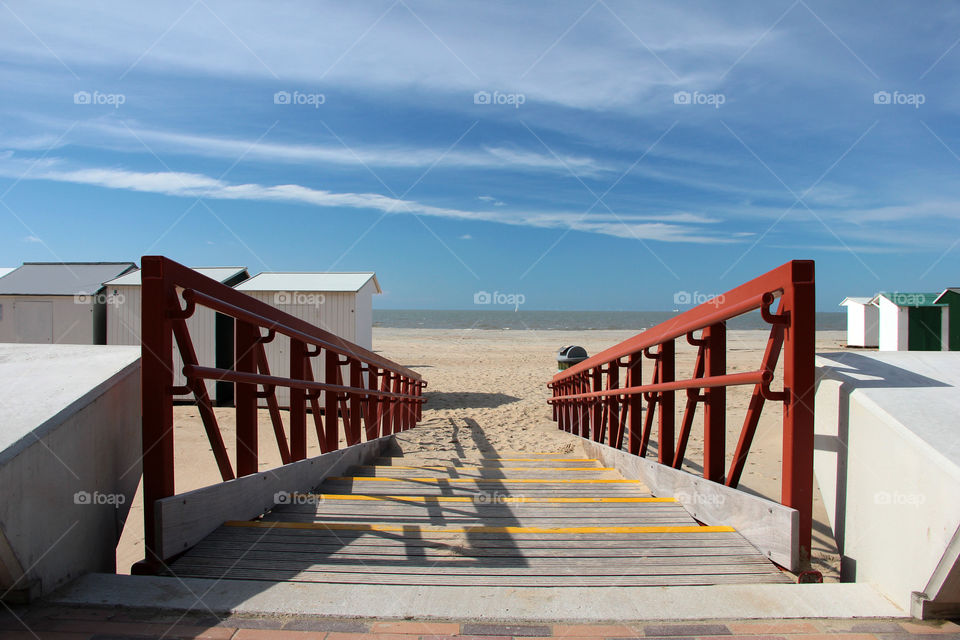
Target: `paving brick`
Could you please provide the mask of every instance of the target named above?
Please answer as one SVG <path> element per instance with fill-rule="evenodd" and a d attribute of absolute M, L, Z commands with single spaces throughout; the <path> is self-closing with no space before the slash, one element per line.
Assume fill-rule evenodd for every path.
<path fill-rule="evenodd" d="M 241 616 L 229 616 L 224 618 L 219 622 L 218 626 L 231 628 L 246 629 L 279 630 L 283 628 L 286 620 L 274 618 L 260 618 Z"/>
<path fill-rule="evenodd" d="M 355 620 L 340 620 L 321 618 L 296 618 L 285 623 L 282 629 L 289 630 L 318 631 L 353 633 L 365 633 L 370 630 L 367 623 Z"/>
<path fill-rule="evenodd" d="M 505 625 L 478 623 L 466 623 L 461 625 L 461 633 L 466 635 L 485 636 L 506 636 L 510 637 L 545 636 L 550 636 L 552 632 L 550 626 L 544 625 Z"/>
<path fill-rule="evenodd" d="M 755 621 L 751 622 L 732 622 L 725 624 L 734 635 L 758 635 L 773 634 L 777 635 L 792 634 L 811 634 L 820 633 L 821 629 L 814 622 L 788 621 Z"/>
<path fill-rule="evenodd" d="M 611 638 L 623 638 L 636 637 L 637 633 L 635 630 L 623 625 L 553 625 L 553 635 L 556 637 L 572 637 L 581 638 L 588 637 Z"/>
<path fill-rule="evenodd" d="M 851 622 L 847 628 L 848 631 L 854 633 L 895 633 L 902 632 L 903 628 L 897 623 L 892 621 L 865 621 L 861 622 Z"/>
<path fill-rule="evenodd" d="M 652 636 L 660 637 L 669 636 L 685 637 L 694 636 L 707 636 L 728 635 L 732 634 L 730 630 L 725 624 L 657 624 L 653 625 L 643 625 L 645 635 L 649 637 Z"/>
<path fill-rule="evenodd" d="M 92 637 L 91 634 L 85 633 L 76 634 L 72 633 L 43 631 L 35 632 L 21 630 L 19 631 L 0 631 L 0 640 L 88 640 Z"/>
<path fill-rule="evenodd" d="M 327 632 L 297 631 L 293 630 L 240 628 L 233 637 L 234 640 L 325 640 Z"/>
<path fill-rule="evenodd" d="M 851 633 L 840 631 L 829 630 L 824 632 L 816 634 L 796 634 L 790 636 L 790 640 L 877 640 L 877 637 L 872 634 L 866 633 Z"/>
<path fill-rule="evenodd" d="M 459 623 L 440 623 L 399 621 L 395 622 L 376 622 L 369 628 L 372 633 L 380 634 L 384 633 L 418 635 L 428 636 L 439 635 L 455 635 L 459 633 L 460 629 Z"/>
<path fill-rule="evenodd" d="M 327 636 L 326 640 L 420 640 L 420 636 L 416 635 L 400 634 L 361 633 L 330 632 Z M 438 636 L 422 636 L 431 639 Z"/>
<path fill-rule="evenodd" d="M 912 621 L 908 622 L 900 622 L 899 625 L 906 631 L 910 633 L 917 634 L 950 633 L 960 633 L 960 625 L 947 621 L 937 621 L 927 622 Z"/>
<path fill-rule="evenodd" d="M 431 636 L 431 640 L 512 640 L 510 636 L 498 636 L 476 635 L 452 635 L 450 636 Z"/>

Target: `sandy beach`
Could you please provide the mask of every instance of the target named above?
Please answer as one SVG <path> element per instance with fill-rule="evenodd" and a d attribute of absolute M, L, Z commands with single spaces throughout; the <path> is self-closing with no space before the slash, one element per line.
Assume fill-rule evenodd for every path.
<path fill-rule="evenodd" d="M 432 460 L 452 457 L 460 452 L 483 453 L 578 451 L 580 439 L 558 430 L 551 417 L 546 384 L 556 371 L 556 353 L 563 345 L 581 344 L 592 355 L 631 336 L 633 331 L 538 331 L 418 329 L 374 328 L 374 351 L 417 371 L 428 381 L 427 402 L 419 427 L 398 436 L 404 455 L 416 460 Z M 176 488 L 180 492 L 215 483 L 220 479 L 195 406 L 175 406 Z M 743 476 L 740 488 L 777 500 L 779 496 L 782 412 L 777 402 L 766 404 Z M 764 331 L 728 331 L 728 372 L 754 370 L 758 367 L 768 333 Z M 824 511 L 817 494 L 815 508 L 813 568 L 821 571 L 827 581 L 837 581 L 839 562 Z M 117 555 L 118 572 L 128 572 L 131 564 L 143 557 L 142 504 L 139 494 L 133 504 Z M 736 387 L 728 390 L 727 446 L 728 462 L 737 441 L 752 387 Z M 273 468 L 281 463 L 268 416 L 262 410 L 260 424 L 261 469 Z M 698 414 L 686 453 L 686 468 L 697 474 L 702 463 L 702 419 Z M 694 367 L 695 349 L 681 341 L 677 343 L 677 376 L 688 376 Z M 844 332 L 817 332 L 817 352 L 842 350 Z M 218 408 L 217 413 L 228 448 L 232 448 L 234 437 L 231 408 Z M 308 455 L 319 455 L 315 435 L 310 435 Z M 780 371 L 773 388 L 780 388 Z M 678 402 L 678 421 L 683 404 Z"/>

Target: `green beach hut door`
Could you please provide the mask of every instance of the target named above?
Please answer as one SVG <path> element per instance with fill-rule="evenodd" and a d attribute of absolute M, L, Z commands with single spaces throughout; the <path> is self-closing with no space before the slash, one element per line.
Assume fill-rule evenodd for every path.
<path fill-rule="evenodd" d="M 940 351 L 942 347 L 942 340 L 941 307 L 914 307 L 909 309 L 908 332 L 908 350 L 913 351 Z"/>

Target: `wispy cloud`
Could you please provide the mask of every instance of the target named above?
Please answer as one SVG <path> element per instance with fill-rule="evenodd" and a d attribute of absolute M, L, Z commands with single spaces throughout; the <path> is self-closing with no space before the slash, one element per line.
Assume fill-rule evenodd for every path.
<path fill-rule="evenodd" d="M 405 145 L 371 145 L 364 142 L 343 144 L 292 143 L 261 141 L 253 143 L 249 140 L 134 127 L 101 121 L 91 121 L 76 127 L 69 140 L 60 141 L 59 146 L 71 143 L 84 146 L 122 151 L 141 149 L 144 142 L 159 153 L 223 158 L 233 160 L 241 156 L 248 160 L 314 166 L 318 164 L 342 165 L 354 167 L 423 168 L 434 166 L 474 169 L 551 172 L 567 174 L 571 171 L 580 176 L 592 176 L 613 170 L 607 163 L 585 155 L 559 154 L 555 156 L 499 145 L 486 145 L 464 149 L 462 144 L 453 150 Z M 39 135 L 28 137 L 12 136 L 0 139 L 0 147 L 29 151 L 49 148 L 55 139 L 50 136 Z"/>
<path fill-rule="evenodd" d="M 390 197 L 375 193 L 336 192 L 294 184 L 267 185 L 254 183 L 233 183 L 197 173 L 175 172 L 141 172 L 110 168 L 63 169 L 46 167 L 31 174 L 27 178 L 87 185 L 106 188 L 160 194 L 177 197 L 293 203 L 328 208 L 366 209 L 391 214 L 404 214 L 552 229 L 567 229 L 624 238 L 694 243 L 723 243 L 735 241 L 720 230 L 708 232 L 694 224 L 711 224 L 715 219 L 687 213 L 666 212 L 662 214 L 585 215 L 574 212 L 542 212 L 523 210 L 482 211 L 433 206 L 415 200 Z M 0 166 L 0 173 L 13 176 L 15 168 Z"/>

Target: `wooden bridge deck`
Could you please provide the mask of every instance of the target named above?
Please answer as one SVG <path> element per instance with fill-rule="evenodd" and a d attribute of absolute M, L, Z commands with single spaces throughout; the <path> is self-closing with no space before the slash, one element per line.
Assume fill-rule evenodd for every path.
<path fill-rule="evenodd" d="M 349 477 L 329 478 L 316 493 L 299 495 L 254 522 L 227 522 L 172 564 L 171 571 L 177 576 L 303 582 L 464 586 L 649 586 L 787 582 L 791 581 L 732 528 L 700 526 L 674 499 L 652 497 L 639 481 L 628 480 L 594 460 L 551 454 L 523 456 L 519 457 L 456 459 L 429 465 L 411 465 L 398 458 L 381 458 L 372 466 L 355 467 Z"/>

